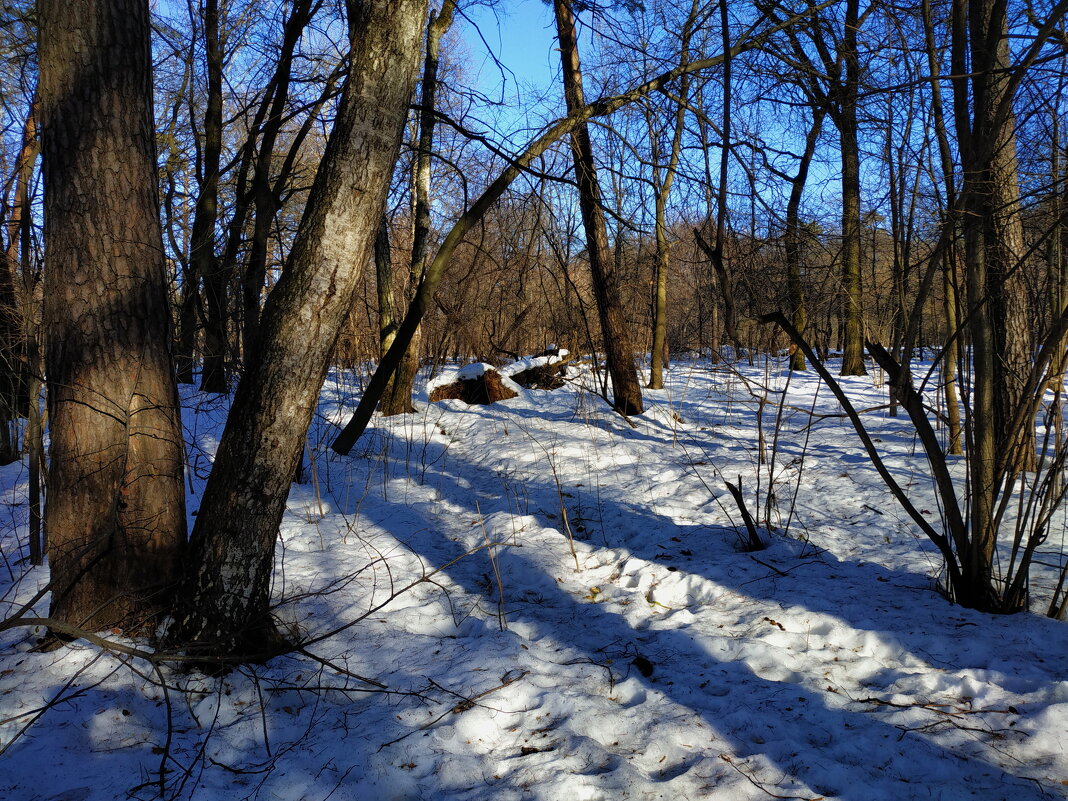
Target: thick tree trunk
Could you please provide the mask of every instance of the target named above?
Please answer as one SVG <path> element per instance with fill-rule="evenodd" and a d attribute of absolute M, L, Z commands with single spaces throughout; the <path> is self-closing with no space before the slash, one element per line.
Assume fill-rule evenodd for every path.
<path fill-rule="evenodd" d="M 620 295 L 617 273 L 613 269 L 591 141 L 587 124 L 583 123 L 571 132 L 571 143 L 594 291 L 597 301 L 608 369 L 612 383 L 614 408 L 625 416 L 643 413 L 641 392 Z M 575 24 L 570 0 L 553 0 L 563 71 L 566 106 L 569 113 L 573 113 L 585 106 Z"/>
<path fill-rule="evenodd" d="M 1015 115 L 1008 119 L 993 155 L 990 174 L 992 185 L 991 205 L 992 217 L 990 227 L 986 229 L 986 247 L 991 254 L 989 282 L 991 311 L 999 357 L 995 362 L 996 377 L 995 414 L 1002 421 L 1011 420 L 1017 409 L 1029 401 L 1025 396 L 1027 380 L 1032 366 L 1032 337 L 1028 293 L 1022 266 L 1027 249 L 1024 242 L 1016 152 Z M 1016 469 L 1034 471 L 1036 463 L 1036 436 L 1032 418 L 1022 432 L 998 431 L 998 447 L 1002 453 L 1011 453 Z M 1000 64 L 1009 65 L 1007 39 L 1003 39 Z"/>
<path fill-rule="evenodd" d="M 143 629 L 164 606 L 167 590 L 176 578 L 185 537 L 182 436 L 169 343 L 170 316 L 158 206 L 152 94 L 148 0 L 42 0 L 40 10 L 40 92 L 45 200 L 45 296 L 46 353 L 51 441 L 46 524 L 52 573 L 52 617 L 92 630 L 115 625 Z"/>
<path fill-rule="evenodd" d="M 267 613 L 275 543 L 292 479 L 341 324 L 350 311 L 364 265 L 370 258 L 412 91 L 426 9 L 426 0 L 375 0 L 350 6 L 351 56 L 349 74 L 326 153 L 318 171 L 287 269 L 265 303 L 255 355 L 241 379 L 191 539 L 189 566 L 183 588 L 178 634 L 196 658 L 240 659 L 266 655 L 275 647 L 277 635 Z"/>

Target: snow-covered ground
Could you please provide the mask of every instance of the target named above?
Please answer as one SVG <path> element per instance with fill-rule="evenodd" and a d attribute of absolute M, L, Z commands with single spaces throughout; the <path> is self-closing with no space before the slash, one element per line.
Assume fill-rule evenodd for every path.
<path fill-rule="evenodd" d="M 778 363 L 730 369 L 699 363 L 675 365 L 665 391 L 647 392 L 648 413 L 629 424 L 576 382 L 553 393 L 520 389 L 519 398 L 489 407 L 420 403 L 420 414 L 376 421 L 348 458 L 326 447 L 358 395 L 352 375 L 331 375 L 311 439 L 307 483 L 293 487 L 277 550 L 277 616 L 308 644 L 302 652 L 217 679 L 153 669 L 80 642 L 50 654 L 32 654 L 33 632 L 12 629 L 0 637 L 0 800 L 150 798 L 338 800 L 445 799 L 580 801 L 599 799 L 1031 799 L 1068 798 L 1068 628 L 1034 613 L 998 618 L 952 606 L 936 591 L 940 559 L 890 497 L 830 394 L 814 377 L 782 374 Z M 26 568 L 24 466 L 2 471 L 2 616 L 46 581 L 46 571 Z M 906 418 L 870 410 L 864 418 L 903 486 L 937 522 L 938 508 Z M 217 402 L 195 395 L 186 398 L 194 513 L 224 412 Z M 723 482 L 738 483 L 769 547 L 752 554 L 740 549 L 741 516 Z M 883 404 L 886 390 L 860 377 L 844 383 L 859 408 Z M 1044 562 L 1062 559 L 1063 522 L 1050 536 Z"/>

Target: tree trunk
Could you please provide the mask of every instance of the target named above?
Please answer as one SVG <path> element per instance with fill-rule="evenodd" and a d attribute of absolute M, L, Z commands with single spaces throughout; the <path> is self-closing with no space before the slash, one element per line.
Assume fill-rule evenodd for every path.
<path fill-rule="evenodd" d="M 204 117 L 204 139 L 201 183 L 194 216 L 190 265 L 193 283 L 189 291 L 195 291 L 197 281 L 203 281 L 207 308 L 204 344 L 204 361 L 201 383 L 201 391 L 222 393 L 227 390 L 225 366 L 227 340 L 224 327 L 220 330 L 216 321 L 225 320 L 226 286 L 225 276 L 221 276 L 215 253 L 215 231 L 218 212 L 218 192 L 223 123 L 222 112 L 222 90 L 224 45 L 221 39 L 218 0 L 206 0 L 204 7 L 205 64 L 207 80 L 207 106 Z"/>
<path fill-rule="evenodd" d="M 587 124 L 582 123 L 571 132 L 571 143 L 594 291 L 597 301 L 608 369 L 612 380 L 614 408 L 625 416 L 643 413 L 641 391 L 628 334 L 616 271 L 613 269 L 591 141 Z M 570 115 L 585 106 L 575 24 L 570 0 L 553 0 L 563 71 L 566 106 Z"/>
<path fill-rule="evenodd" d="M 963 0 L 953 5 L 953 37 L 954 107 L 964 180 L 961 201 L 967 276 L 968 326 L 972 348 L 973 382 L 970 441 L 968 451 L 971 480 L 971 542 L 967 553 L 961 555 L 962 570 L 969 597 L 958 599 L 964 605 L 1003 611 L 994 578 L 993 562 L 997 536 L 995 507 L 1006 464 L 1010 472 L 1028 464 L 1027 449 L 1033 462 L 1033 420 L 1027 423 L 1028 432 L 1013 432 L 1006 426 L 1022 399 L 1016 378 L 1024 363 L 1029 364 L 1029 352 L 1019 352 L 1027 334 L 1012 303 L 1023 304 L 1012 271 L 1017 267 L 1021 240 L 1012 101 L 1009 88 L 1006 6 L 994 0 Z"/>
<path fill-rule="evenodd" d="M 791 193 L 788 201 L 785 222 L 784 245 L 787 273 L 787 289 L 790 306 L 791 322 L 800 335 L 805 336 L 807 324 L 807 313 L 802 281 L 804 233 L 800 218 L 800 205 L 815 149 L 822 127 L 825 111 L 822 107 L 814 106 L 812 124 L 806 137 L 805 149 L 799 164 L 797 173 L 791 182 Z M 799 371 L 807 369 L 802 349 L 795 347 L 791 356 L 790 369 Z"/>
<path fill-rule="evenodd" d="M 268 266 L 268 243 L 270 231 L 279 207 L 279 198 L 274 188 L 271 175 L 275 146 L 284 121 L 284 115 L 289 96 L 293 60 L 297 45 L 319 4 L 309 0 L 296 0 L 284 27 L 277 65 L 271 82 L 269 111 L 263 122 L 257 157 L 254 164 L 251 192 L 254 211 L 253 234 L 242 284 L 243 317 L 242 340 L 243 361 L 247 369 L 251 362 L 259 336 L 261 303 Z"/>
<path fill-rule="evenodd" d="M 947 454 L 952 455 L 963 455 L 963 437 L 957 381 L 958 366 L 961 352 L 960 342 L 962 332 L 960 324 L 957 270 L 959 259 L 959 247 L 956 232 L 958 224 L 958 202 L 954 185 L 955 177 L 941 90 L 939 58 L 935 42 L 930 0 L 923 0 L 922 12 L 928 67 L 931 78 L 931 108 L 933 125 L 938 144 L 941 169 L 947 198 L 946 218 L 942 224 L 951 228 L 948 245 L 942 255 L 943 272 L 944 316 L 947 335 L 947 342 L 942 358 L 942 380 L 949 432 Z"/>
<path fill-rule="evenodd" d="M 673 183 L 681 153 L 682 136 L 684 132 L 686 105 L 689 101 L 689 75 L 681 77 L 675 122 L 666 174 L 661 182 L 659 165 L 655 163 L 659 150 L 653 130 L 653 113 L 649 114 L 650 136 L 654 156 L 653 175 L 655 197 L 655 233 L 657 253 L 655 276 L 653 331 L 651 350 L 649 389 L 663 389 L 663 371 L 669 363 L 669 350 L 667 338 L 667 279 L 670 251 L 667 236 L 666 212 L 667 200 Z M 680 59 L 685 65 L 690 59 L 689 46 L 692 29 L 698 6 L 693 2 L 683 30 Z M 721 0 L 721 24 L 725 55 L 725 87 L 730 85 L 729 33 L 726 20 L 726 0 Z M 725 129 L 729 132 L 729 115 L 725 112 Z M 729 100 L 729 89 L 725 89 L 725 99 Z"/>
<path fill-rule="evenodd" d="M 341 324 L 349 313 L 378 228 L 412 90 L 426 8 L 425 0 L 376 0 L 349 4 L 351 48 L 349 74 L 325 155 L 321 162 L 287 267 L 264 307 L 256 353 L 241 379 L 190 542 L 191 555 L 182 594 L 177 635 L 197 658 L 244 659 L 268 655 L 277 644 L 277 634 L 269 617 L 268 606 L 275 542 L 295 470 Z"/>
<path fill-rule="evenodd" d="M 374 245 L 374 258 L 376 269 L 376 280 L 379 320 L 380 355 L 385 355 L 395 338 L 399 322 L 394 297 L 392 282 L 392 263 L 388 219 L 384 214 L 379 226 Z"/>
<path fill-rule="evenodd" d="M 8 239 L 3 261 L 0 265 L 0 464 L 7 464 L 19 458 L 20 451 L 17 434 L 18 418 L 26 412 L 30 374 L 27 363 L 24 315 L 29 311 L 29 305 L 21 295 L 20 264 L 28 261 L 27 239 L 24 235 L 32 221 L 29 203 L 30 184 L 40 147 L 37 129 L 37 101 L 34 97 L 27 112 L 19 156 L 15 165 L 14 190 L 6 223 Z"/>
<path fill-rule="evenodd" d="M 843 348 L 842 375 L 865 375 L 864 353 L 863 297 L 861 271 L 860 156 L 858 138 L 857 108 L 860 71 L 857 38 L 859 0 L 848 0 L 842 49 L 845 77 L 836 94 L 837 106 L 837 125 L 840 136 L 842 181 L 842 253 L 843 306 L 840 320 Z"/>
<path fill-rule="evenodd" d="M 158 206 L 152 99 L 149 8 L 146 0 L 42 0 L 40 10 L 40 92 L 45 200 L 45 327 L 51 449 L 45 522 L 52 572 L 52 617 L 93 630 L 117 625 L 136 631 L 151 626 L 153 614 L 165 608 L 167 590 L 176 578 L 185 536 L 182 435 L 169 344 L 170 316 Z"/>
<path fill-rule="evenodd" d="M 426 50 L 422 74 L 419 119 L 419 140 L 413 188 L 414 202 L 413 243 L 408 275 L 405 284 L 405 300 L 408 305 L 414 300 L 419 284 L 425 273 L 429 256 L 428 249 L 431 225 L 430 210 L 430 185 L 436 118 L 435 114 L 441 39 L 452 24 L 455 7 L 455 0 L 445 0 L 439 14 L 431 14 L 427 30 Z M 419 358 L 422 342 L 422 328 L 417 327 L 380 403 L 380 411 L 385 416 L 415 412 L 412 397 L 415 378 L 419 368 Z"/>
<path fill-rule="evenodd" d="M 669 351 L 667 337 L 667 279 L 670 263 L 670 249 L 666 216 L 667 201 L 676 173 L 681 153 L 681 146 L 685 120 L 685 102 L 689 94 L 687 75 L 681 80 L 680 99 L 675 116 L 675 123 L 668 163 L 663 180 L 660 179 L 660 169 L 658 165 L 653 166 L 655 200 L 655 226 L 656 256 L 653 328 L 649 385 L 649 389 L 663 389 L 663 372 L 669 362 Z M 650 137 L 656 139 L 652 129 L 653 117 L 650 113 Z"/>

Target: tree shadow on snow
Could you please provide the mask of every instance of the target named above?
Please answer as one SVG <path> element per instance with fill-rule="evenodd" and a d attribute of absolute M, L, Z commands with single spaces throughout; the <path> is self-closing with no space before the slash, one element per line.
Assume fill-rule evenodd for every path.
<path fill-rule="evenodd" d="M 782 773 L 794 776 L 819 794 L 859 801 L 925 796 L 941 798 L 1049 797 L 1020 771 L 1018 776 L 975 756 L 952 753 L 918 733 L 883 722 L 874 714 L 843 709 L 843 699 L 833 691 L 815 690 L 797 681 L 762 678 L 741 658 L 718 659 L 701 640 L 683 629 L 635 628 L 623 616 L 596 602 L 583 602 L 566 593 L 521 546 L 500 551 L 506 598 L 521 575 L 524 590 L 537 592 L 540 603 L 509 604 L 509 621 L 518 622 L 597 663 L 604 660 L 602 648 L 628 641 L 657 667 L 648 677 L 633 669 L 630 675 L 669 700 L 700 715 L 738 757 L 763 755 Z M 679 525 L 667 518 L 601 496 L 598 511 L 611 521 L 627 520 L 627 526 L 614 528 L 610 546 L 657 565 L 696 575 L 738 594 L 791 609 L 824 614 L 873 635 L 886 646 L 934 665 L 988 667 L 991 646 L 952 636 L 958 627 L 974 625 L 974 613 L 950 606 L 924 585 L 923 577 L 870 564 L 843 563 L 827 552 L 812 558 L 785 547 L 758 554 L 728 553 L 719 545 L 702 559 L 694 546 L 699 538 L 735 538 L 732 530 Z M 500 485 L 500 476 L 453 453 L 446 469 L 431 476 L 442 495 L 466 506 L 472 516 L 512 511 L 507 501 L 490 489 Z M 374 504 L 362 513 L 433 565 L 460 556 L 465 546 L 440 538 L 431 545 L 425 537 L 410 538 L 410 527 L 433 529 L 436 521 L 409 507 L 402 516 L 393 514 L 386 505 Z M 446 570 L 448 577 L 473 596 L 487 593 L 481 565 L 464 559 Z M 558 488 L 552 482 L 527 482 L 526 491 L 534 505 L 552 509 Z M 902 631 L 902 587 L 917 588 L 906 612 L 913 626 Z M 885 675 L 870 677 L 874 685 L 886 686 L 902 668 L 887 663 Z M 693 691 L 693 682 L 673 682 L 671 677 L 702 675 L 702 691 Z M 923 782 L 924 790 L 896 776 Z M 834 631 L 822 623 L 822 637 Z M 680 775 L 691 766 L 683 765 L 672 775 Z"/>

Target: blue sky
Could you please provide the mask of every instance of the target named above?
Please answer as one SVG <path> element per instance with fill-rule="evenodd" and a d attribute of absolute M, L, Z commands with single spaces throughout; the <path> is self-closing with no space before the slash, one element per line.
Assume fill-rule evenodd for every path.
<path fill-rule="evenodd" d="M 515 93 L 517 84 L 532 84 L 539 89 L 545 90 L 555 81 L 559 68 L 558 55 L 555 49 L 555 29 L 551 7 L 541 0 L 512 0 L 495 12 L 482 6 L 471 8 L 465 11 L 466 16 L 478 27 L 477 31 L 468 24 L 463 25 L 463 34 L 475 59 L 474 67 L 478 69 L 478 81 L 482 90 L 493 96 L 499 95 L 502 82 L 502 70 L 494 61 L 487 49 L 504 65 L 507 96 Z"/>

